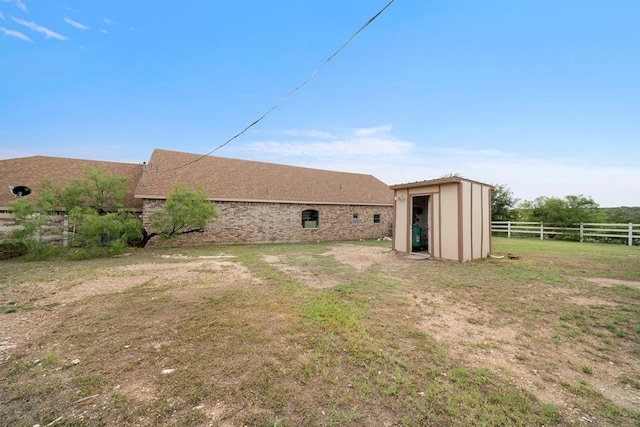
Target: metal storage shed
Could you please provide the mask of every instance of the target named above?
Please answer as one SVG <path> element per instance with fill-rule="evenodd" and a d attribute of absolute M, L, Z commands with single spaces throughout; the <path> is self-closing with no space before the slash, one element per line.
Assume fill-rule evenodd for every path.
<path fill-rule="evenodd" d="M 394 192 L 393 249 L 401 252 L 426 254 L 435 258 L 453 260 L 462 262 L 489 256 L 491 249 L 491 194 L 493 186 L 459 177 L 446 178 L 394 185 L 390 187 Z"/>

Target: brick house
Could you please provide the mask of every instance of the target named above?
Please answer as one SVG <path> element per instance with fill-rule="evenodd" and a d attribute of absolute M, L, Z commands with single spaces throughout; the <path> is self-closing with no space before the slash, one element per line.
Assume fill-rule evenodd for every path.
<path fill-rule="evenodd" d="M 218 208 L 218 217 L 209 223 L 202 234 L 190 234 L 179 238 L 191 242 L 232 243 L 350 240 L 390 237 L 393 212 L 393 193 L 386 184 L 370 175 L 340 172 L 210 156 L 205 157 L 186 153 L 155 149 L 135 191 L 135 198 L 143 201 L 143 223 L 148 226 L 148 217 L 153 210 L 161 207 L 173 186 L 178 183 L 190 188 L 201 187 Z"/>
<path fill-rule="evenodd" d="M 8 203 L 16 197 L 9 191 L 9 187 L 27 186 L 36 195 L 43 180 L 49 180 L 58 185 L 63 185 L 71 178 L 83 178 L 82 166 L 101 167 L 109 174 L 129 177 L 127 205 L 142 214 L 143 225 L 147 226 L 150 213 L 161 207 L 175 184 L 181 184 L 189 188 L 201 187 L 218 208 L 218 217 L 207 225 L 204 233 L 195 233 L 179 238 L 178 243 L 234 243 L 347 240 L 377 238 L 391 235 L 393 211 L 393 192 L 387 185 L 370 175 L 339 172 L 209 156 L 155 149 L 148 163 L 144 165 L 39 156 L 4 160 L 0 160 L 0 188 L 8 189 L 0 192 L 0 233 L 14 226 Z"/>

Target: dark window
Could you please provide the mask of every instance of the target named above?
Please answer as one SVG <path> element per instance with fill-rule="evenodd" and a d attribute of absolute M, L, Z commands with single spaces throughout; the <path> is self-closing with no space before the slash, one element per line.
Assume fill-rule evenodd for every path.
<path fill-rule="evenodd" d="M 319 212 L 316 210 L 306 210 L 302 212 L 302 228 L 319 228 Z"/>
<path fill-rule="evenodd" d="M 358 213 L 354 213 L 353 216 L 353 224 L 357 224 L 359 222 L 359 218 Z"/>
<path fill-rule="evenodd" d="M 374 214 L 373 217 L 373 222 L 376 223 L 380 223 L 380 214 Z"/>

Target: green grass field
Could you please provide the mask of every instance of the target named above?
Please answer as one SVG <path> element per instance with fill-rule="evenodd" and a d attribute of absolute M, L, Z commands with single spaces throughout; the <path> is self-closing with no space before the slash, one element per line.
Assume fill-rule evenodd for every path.
<path fill-rule="evenodd" d="M 99 426 L 104 425 L 247 426 L 429 426 L 543 426 L 563 425 L 636 426 L 640 424 L 640 247 L 494 238 L 493 253 L 517 253 L 521 259 L 489 259 L 463 263 L 411 259 L 390 251 L 389 242 L 352 242 L 143 249 L 132 251 L 130 256 L 73 262 L 62 257 L 42 262 L 0 261 L 0 426 Z"/>

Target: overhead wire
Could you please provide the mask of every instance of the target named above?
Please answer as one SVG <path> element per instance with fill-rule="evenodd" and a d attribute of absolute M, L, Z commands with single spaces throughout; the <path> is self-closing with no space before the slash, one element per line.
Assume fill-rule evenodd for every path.
<path fill-rule="evenodd" d="M 159 173 L 177 170 L 191 165 L 211 155 L 220 149 L 224 147 L 245 133 L 260 122 L 285 102 L 289 98 L 301 89 L 314 78 L 317 73 L 328 63 L 333 59 L 357 37 L 361 32 L 378 18 L 396 0 L 389 0 L 388 3 L 367 21 L 355 32 L 336 50 L 319 65 L 312 72 L 308 77 L 283 97 L 275 104 L 267 110 L 259 117 L 240 131 L 227 140 L 210 151 L 197 157 L 194 159 L 179 166 L 154 171 L 154 173 Z"/>

